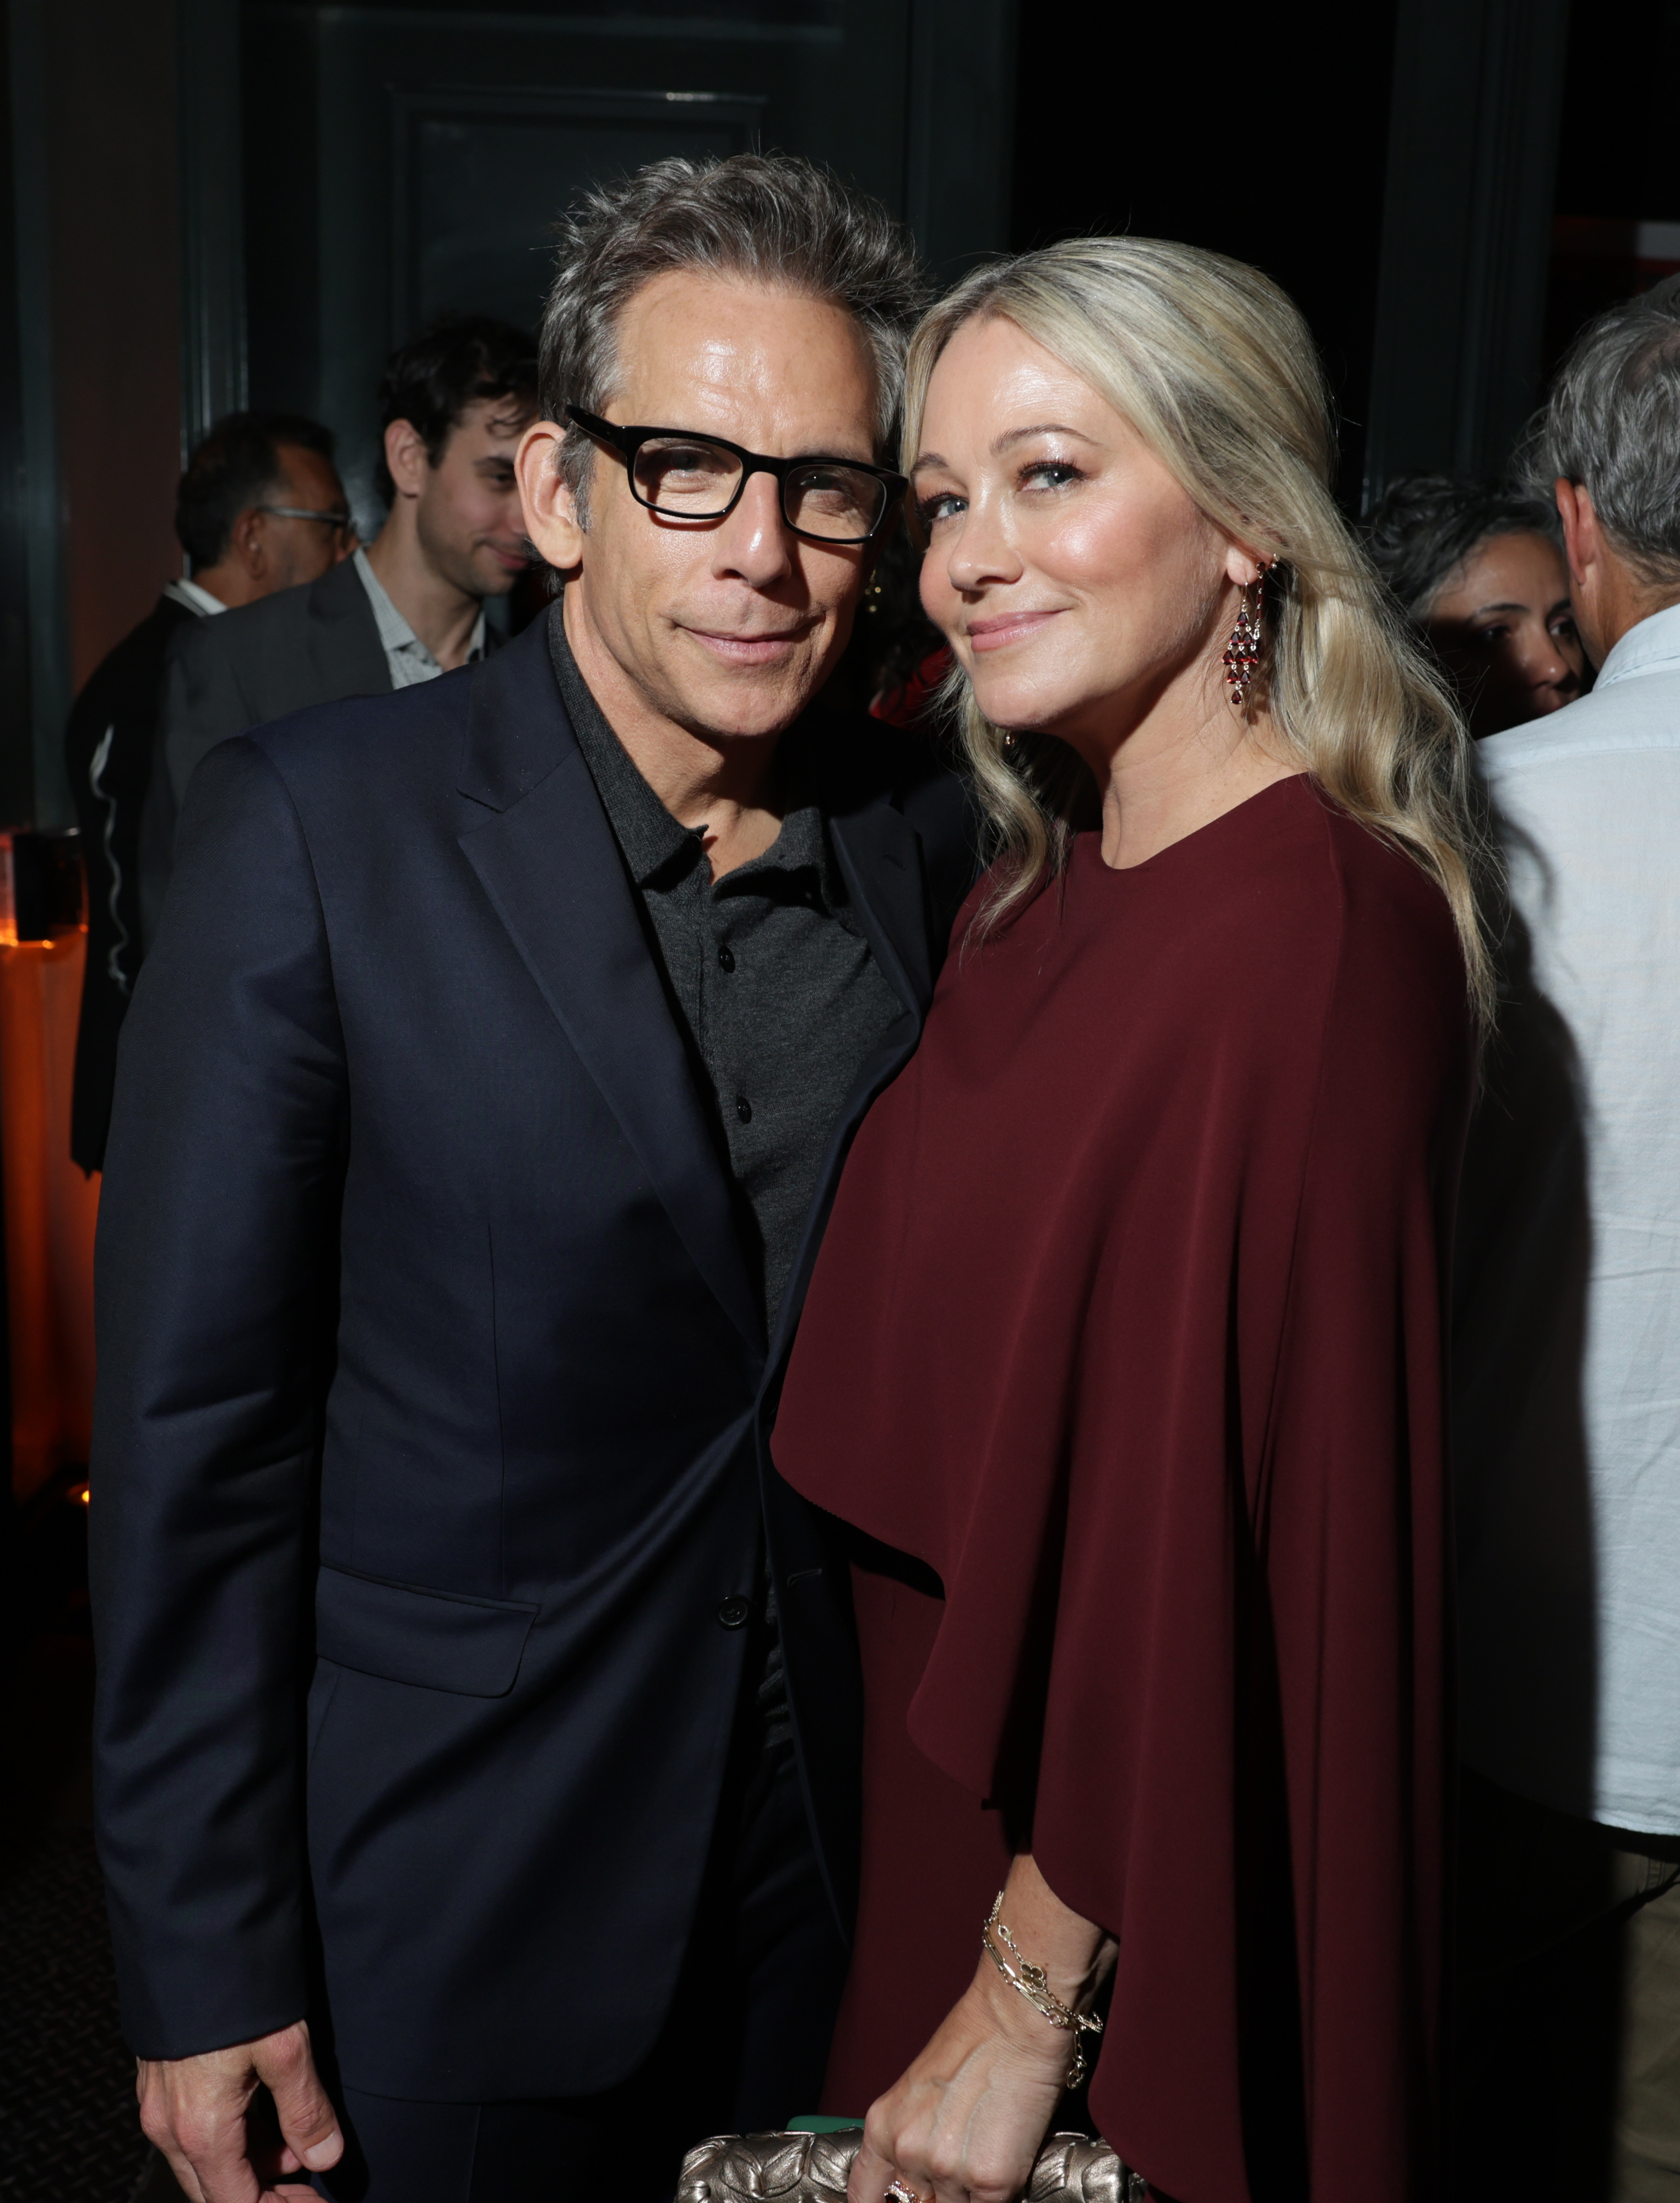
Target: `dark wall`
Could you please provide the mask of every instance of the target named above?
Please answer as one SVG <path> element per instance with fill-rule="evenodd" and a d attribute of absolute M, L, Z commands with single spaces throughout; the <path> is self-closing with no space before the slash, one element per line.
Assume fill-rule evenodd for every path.
<path fill-rule="evenodd" d="M 46 11 L 52 91 L 50 175 L 53 332 L 72 686 L 79 688 L 104 653 L 150 610 L 163 583 L 180 570 L 171 515 L 180 464 L 179 281 L 174 244 L 176 236 L 174 9 L 170 0 L 77 0 Z"/>
<path fill-rule="evenodd" d="M 1559 142 L 1557 193 L 1559 211 L 1571 215 L 1680 221 L 1680 133 L 1675 127 L 1674 92 L 1680 66 L 1680 7 L 1671 0 L 1576 0 L 1571 15 L 1564 120 Z"/>
<path fill-rule="evenodd" d="M 31 682 L 32 662 L 29 579 L 29 491 L 24 410 L 21 302 L 18 278 L 18 220 L 15 158 L 0 164 L 0 828 L 27 822 L 33 791 Z M 13 112 L 13 57 L 10 39 L 0 43 L 0 114 L 9 121 Z M 0 1417 L 9 1428 L 9 1413 L 0 1398 Z M 0 1389 L 5 1383 L 3 1367 L 0 1366 Z"/>
<path fill-rule="evenodd" d="M 1576 0 L 1571 15 L 1565 106 L 1559 143 L 1546 333 L 1547 365 L 1555 364 L 1583 321 L 1680 268 L 1680 134 L 1674 123 L 1673 89 L 1680 67 L 1680 6 L 1665 0 Z"/>
<path fill-rule="evenodd" d="M 1263 268 L 1297 299 L 1316 334 L 1342 416 L 1344 493 L 1360 482 L 1381 236 L 1395 0 L 1356 8 L 1301 0 L 1280 15 L 1219 0 L 1206 7 L 1023 11 L 1017 68 L 1013 241 L 1021 250 L 1071 234 L 1121 233 L 1178 239 L 1240 257 Z"/>
<path fill-rule="evenodd" d="M 175 6 L 169 0 L 9 0 L 6 29 L 5 169 L 10 200 L 3 271 L 9 319 L 0 368 L 0 433 L 7 490 L 0 567 L 9 578 L 0 627 L 0 690 L 7 716 L 0 733 L 0 826 L 65 827 L 74 817 L 62 758 L 64 718 L 74 690 L 180 567 L 170 519 L 180 457 L 178 245 L 175 193 Z"/>

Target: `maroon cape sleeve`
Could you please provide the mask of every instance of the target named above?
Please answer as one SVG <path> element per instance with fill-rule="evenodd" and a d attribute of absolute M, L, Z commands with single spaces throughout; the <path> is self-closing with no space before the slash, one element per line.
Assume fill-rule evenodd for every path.
<path fill-rule="evenodd" d="M 1227 1364 L 1225 1563 L 1139 1581 L 1093 1477 L 1081 1479 L 1074 1498 L 1056 1670 L 1085 1672 L 1050 1699 L 1034 1846 L 1051 1887 L 1121 1931 L 1120 1979 L 1093 2108 L 1101 2123 L 1171 2195 L 1240 2199 L 1233 2161 L 1267 2165 L 1265 2188 L 1331 2203 L 1415 2203 L 1438 2186 L 1437 2073 L 1446 1748 L 1442 1267 L 1465 1096 L 1464 1029 L 1453 994 L 1386 937 L 1381 913 L 1350 910 L 1324 1025 L 1293 1219 L 1259 1188 L 1239 1202 Z M 1148 1738 L 1133 1772 L 1133 1857 L 1120 1875 L 1090 1803 L 1093 1680 L 1107 1663 L 1142 1652 L 1147 1682 L 1127 1716 Z M 1210 2051 L 1238 2047 L 1236 2097 L 1204 2088 Z M 1172 1551 L 1216 1524 L 1174 1518 L 1169 1493 L 1162 1541 Z M 1168 1482 L 1218 1472 L 1168 1453 Z M 1179 1358 L 1171 1332 L 1155 1343 L 1165 1379 Z"/>
<path fill-rule="evenodd" d="M 1437 2084 L 1447 1731 L 1442 1274 L 1468 1090 L 1468 1044 L 1458 950 L 1433 889 L 1394 886 L 1394 859 L 1355 843 L 1337 944 L 1233 1027 L 1197 1111 L 1181 1110 L 1093 1276 L 1065 1444 L 1065 1530 L 1051 1526 L 1037 1570 L 1049 1639 L 1032 1848 L 1052 1889 L 1119 1939 L 1114 2001 L 1090 2100 L 1100 2130 L 1166 2195 L 1196 2203 L 1419 2203 L 1439 2189 Z M 976 1681 L 996 1666 L 1006 1601 L 985 1597 L 975 1538 L 950 1579 L 946 1620 L 911 1713 L 912 1735 L 935 1762 L 973 1781 Z M 1017 1721 L 1026 1663 L 1013 1662 Z"/>

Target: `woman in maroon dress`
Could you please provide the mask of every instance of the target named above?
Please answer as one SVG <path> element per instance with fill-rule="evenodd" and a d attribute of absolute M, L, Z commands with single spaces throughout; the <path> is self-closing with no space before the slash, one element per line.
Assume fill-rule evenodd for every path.
<path fill-rule="evenodd" d="M 906 414 L 926 608 L 954 649 L 968 748 L 1002 853 L 962 918 L 918 1056 L 865 1123 L 847 1170 L 793 1355 L 773 1447 L 784 1474 L 859 1533 L 854 1584 L 866 1687 L 864 1878 L 854 1966 L 829 2072 L 828 2108 L 869 2116 L 850 2202 L 999 2203 L 1019 2194 L 1080 2044 L 1091 2053 L 1091 2117 L 1156 2194 L 1186 2203 L 1409 2203 L 1436 2193 L 1447 1643 L 1440 1283 L 1487 961 L 1476 920 L 1463 727 L 1385 603 L 1331 499 L 1328 416 L 1312 342 L 1291 304 L 1258 273 L 1191 247 L 1080 240 L 975 273 L 932 314 L 913 346 Z"/>

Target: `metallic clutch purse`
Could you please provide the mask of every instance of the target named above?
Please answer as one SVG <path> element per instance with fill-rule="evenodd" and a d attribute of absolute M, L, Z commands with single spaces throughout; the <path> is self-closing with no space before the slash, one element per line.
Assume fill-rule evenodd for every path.
<path fill-rule="evenodd" d="M 850 2168 L 863 2138 L 861 2127 L 820 2134 L 779 2133 L 710 2138 L 689 2151 L 683 2162 L 675 2203 L 844 2203 Z M 1147 2203 L 1148 2188 L 1142 2176 L 1130 2171 L 1107 2144 L 1079 2134 L 1060 2133 L 1048 2137 L 1038 2157 L 1023 2203 Z"/>

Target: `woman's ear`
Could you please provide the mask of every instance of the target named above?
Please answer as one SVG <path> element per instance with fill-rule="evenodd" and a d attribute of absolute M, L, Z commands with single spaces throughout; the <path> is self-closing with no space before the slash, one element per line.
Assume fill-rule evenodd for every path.
<path fill-rule="evenodd" d="M 565 432 L 557 422 L 541 419 L 526 429 L 515 455 L 515 464 L 527 535 L 549 565 L 563 572 L 576 569 L 582 562 L 585 532 L 577 514 L 576 499 L 559 465 L 559 453 Z"/>
<path fill-rule="evenodd" d="M 1233 542 L 1227 547 L 1225 570 L 1229 580 L 1245 589 L 1264 576 L 1273 561 Z"/>

